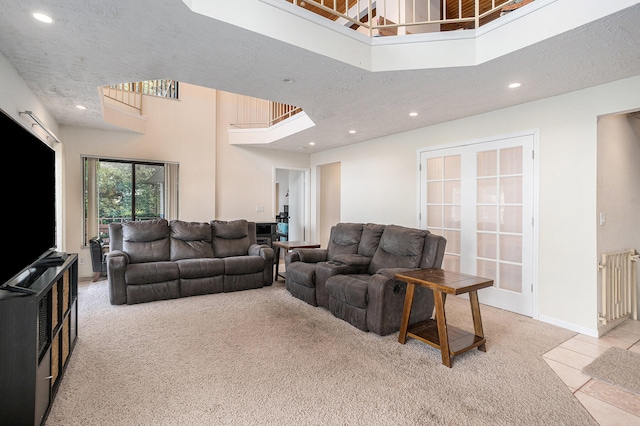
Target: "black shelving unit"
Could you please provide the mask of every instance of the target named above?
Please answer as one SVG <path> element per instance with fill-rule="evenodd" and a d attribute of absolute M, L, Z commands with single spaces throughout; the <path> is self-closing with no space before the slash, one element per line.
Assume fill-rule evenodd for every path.
<path fill-rule="evenodd" d="M 0 378 L 0 414 L 3 424 L 20 425 L 43 425 L 61 381 L 77 339 L 78 313 L 78 277 L 77 254 L 67 254 L 59 264 L 38 267 L 38 276 L 29 287 L 34 293 L 28 294 L 0 289 Z"/>

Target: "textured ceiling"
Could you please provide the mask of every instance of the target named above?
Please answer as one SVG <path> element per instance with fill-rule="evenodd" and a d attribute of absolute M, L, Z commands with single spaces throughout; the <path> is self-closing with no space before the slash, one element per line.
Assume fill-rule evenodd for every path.
<path fill-rule="evenodd" d="M 370 72 L 256 33 L 191 12 L 181 0 L 115 0 L 107 1 L 71 0 L 23 0 L 0 3 L 0 51 L 61 125 L 101 128 L 112 128 L 103 121 L 97 87 L 104 84 L 164 78 L 301 106 L 317 126 L 270 144 L 273 149 L 318 151 L 503 108 L 640 74 L 640 5 L 636 4 L 618 13 L 477 66 L 404 71 Z M 30 17 L 34 10 L 44 10 L 55 17 L 54 25 L 43 25 Z M 511 75 L 517 75 L 528 83 L 515 92 L 503 90 Z M 409 108 L 422 111 L 418 117 L 408 119 Z M 295 84 L 282 84 L 283 78 L 294 78 Z M 345 131 L 356 126 L 359 131 L 351 136 Z M 87 105 L 88 109 L 80 112 L 75 104 Z M 316 142 L 315 147 L 307 147 L 310 141 Z"/>

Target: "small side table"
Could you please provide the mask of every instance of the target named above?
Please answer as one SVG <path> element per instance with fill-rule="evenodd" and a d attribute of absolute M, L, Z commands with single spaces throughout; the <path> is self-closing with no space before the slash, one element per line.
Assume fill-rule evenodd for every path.
<path fill-rule="evenodd" d="M 481 351 L 486 352 L 486 341 L 483 330 L 478 299 L 477 290 L 492 286 L 494 280 L 435 268 L 429 268 L 395 275 L 395 279 L 407 283 L 407 287 L 398 341 L 404 345 L 407 336 L 414 338 L 441 350 L 442 363 L 451 369 L 452 363 L 452 357 L 477 347 Z M 474 327 L 474 334 L 446 324 L 445 303 L 447 294 L 459 295 L 459 294 L 469 293 L 470 302 Z M 415 288 L 416 285 L 432 289 L 434 294 L 436 320 L 430 319 L 409 325 L 409 321 Z"/>
<path fill-rule="evenodd" d="M 305 241 L 275 241 L 271 243 L 275 250 L 274 256 L 275 258 L 275 281 L 277 281 L 280 277 L 285 278 L 285 275 L 279 273 L 280 253 L 280 248 L 285 249 L 285 254 L 289 251 L 298 248 L 320 248 L 320 244 L 316 244 Z"/>

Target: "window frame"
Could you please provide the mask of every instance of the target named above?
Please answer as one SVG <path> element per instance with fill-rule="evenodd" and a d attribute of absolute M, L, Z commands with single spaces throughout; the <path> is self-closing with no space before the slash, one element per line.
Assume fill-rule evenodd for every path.
<path fill-rule="evenodd" d="M 97 196 L 98 191 L 96 182 L 97 178 L 97 167 L 93 169 L 93 176 L 89 176 L 93 167 L 89 167 L 89 161 L 115 163 L 119 163 L 126 164 L 131 166 L 132 175 L 131 182 L 133 190 L 131 207 L 132 211 L 132 220 L 137 220 L 135 216 L 135 209 L 136 167 L 142 165 L 164 167 L 165 173 L 163 204 L 163 218 L 169 220 L 178 218 L 179 182 L 179 163 L 148 160 L 102 157 L 81 155 L 82 167 L 83 197 L 82 207 L 83 211 L 82 247 L 89 247 L 89 240 L 95 236 L 96 230 L 99 236 L 99 222 L 94 230 L 90 225 L 90 210 L 94 210 L 94 214 L 98 215 Z M 89 182 L 93 182 L 96 186 L 94 190 L 89 189 L 92 184 Z M 168 178 L 171 182 L 166 182 Z M 93 204 L 93 209 L 89 207 Z"/>

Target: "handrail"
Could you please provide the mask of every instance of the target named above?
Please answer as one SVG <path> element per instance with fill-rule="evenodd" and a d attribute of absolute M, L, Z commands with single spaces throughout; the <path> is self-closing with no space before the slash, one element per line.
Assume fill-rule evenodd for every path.
<path fill-rule="evenodd" d="M 478 28 L 512 10 L 532 2 L 534 0 L 414 0 L 402 1 L 402 6 L 400 0 L 351 0 L 347 4 L 347 0 L 334 0 L 330 2 L 319 0 L 286 0 L 287 2 L 336 21 L 342 21 L 345 25 L 357 30 L 362 27 L 370 36 L 404 34 L 434 31 L 434 26 L 439 26 L 435 31 L 447 31 L 461 29 Z"/>

